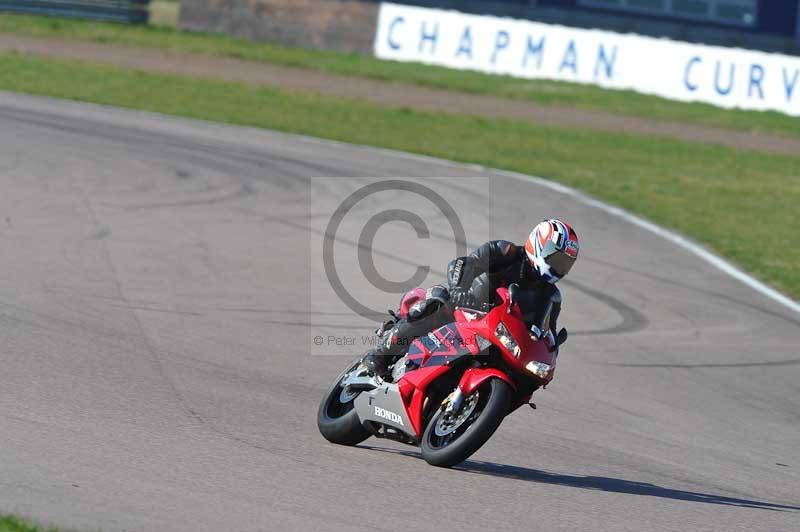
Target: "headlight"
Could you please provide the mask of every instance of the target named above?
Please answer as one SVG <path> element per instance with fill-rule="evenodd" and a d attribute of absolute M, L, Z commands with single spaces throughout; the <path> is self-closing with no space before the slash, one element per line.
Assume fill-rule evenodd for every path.
<path fill-rule="evenodd" d="M 506 327 L 502 322 L 499 322 L 495 330 L 495 336 L 498 338 L 502 345 L 508 349 L 518 358 L 521 354 L 521 350 L 513 337 Z"/>
<path fill-rule="evenodd" d="M 535 375 L 545 380 L 553 366 L 540 362 L 532 361 L 526 365 L 526 369 Z"/>

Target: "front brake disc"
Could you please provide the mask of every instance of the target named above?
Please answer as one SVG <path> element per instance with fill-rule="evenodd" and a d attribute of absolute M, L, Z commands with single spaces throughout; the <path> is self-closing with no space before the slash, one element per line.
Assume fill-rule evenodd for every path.
<path fill-rule="evenodd" d="M 456 414 L 444 412 L 438 418 L 434 427 L 434 431 L 437 436 L 445 436 L 453 432 L 463 425 L 475 409 L 478 403 L 479 395 L 477 390 L 469 396 L 465 400 L 460 411 Z"/>

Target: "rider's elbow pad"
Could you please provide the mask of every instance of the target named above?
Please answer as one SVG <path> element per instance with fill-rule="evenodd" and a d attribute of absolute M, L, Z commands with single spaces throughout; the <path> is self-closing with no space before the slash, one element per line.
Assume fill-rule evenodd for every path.
<path fill-rule="evenodd" d="M 459 257 L 453 260 L 448 264 L 447 275 L 448 284 L 451 288 L 456 287 L 470 286 L 473 279 L 473 268 L 475 260 L 474 257 L 466 256 L 464 257 Z"/>

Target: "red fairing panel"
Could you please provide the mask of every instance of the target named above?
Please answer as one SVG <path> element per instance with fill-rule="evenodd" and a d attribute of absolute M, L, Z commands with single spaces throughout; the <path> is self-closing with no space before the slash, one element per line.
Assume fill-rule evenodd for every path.
<path fill-rule="evenodd" d="M 484 382 L 491 378 L 499 378 L 507 383 L 514 389 L 516 388 L 513 383 L 507 375 L 501 371 L 495 368 L 470 368 L 466 370 L 461 379 L 458 386 L 465 395 L 469 395 Z"/>
<path fill-rule="evenodd" d="M 429 384 L 451 369 L 448 365 L 440 365 L 415 370 L 407 373 L 398 381 L 398 386 L 401 391 L 409 420 L 411 421 L 413 431 L 416 437 L 421 437 L 423 429 L 422 424 L 422 416 L 424 407 L 425 399 L 427 395 L 426 390 Z M 410 403 L 408 398 L 411 394 Z"/>

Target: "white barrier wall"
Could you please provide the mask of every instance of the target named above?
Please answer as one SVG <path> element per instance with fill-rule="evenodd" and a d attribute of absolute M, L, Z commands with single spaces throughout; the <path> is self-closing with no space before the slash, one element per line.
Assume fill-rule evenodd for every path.
<path fill-rule="evenodd" d="M 793 115 L 800 115 L 800 57 L 704 45 L 596 30 L 588 30 L 514 19 L 463 14 L 458 12 L 385 3 L 380 8 L 374 51 L 376 56 L 386 59 L 419 62 L 526 78 L 542 78 L 592 84 L 609 88 L 628 89 L 676 100 L 704 102 L 720 106 L 760 110 L 774 110 Z"/>

